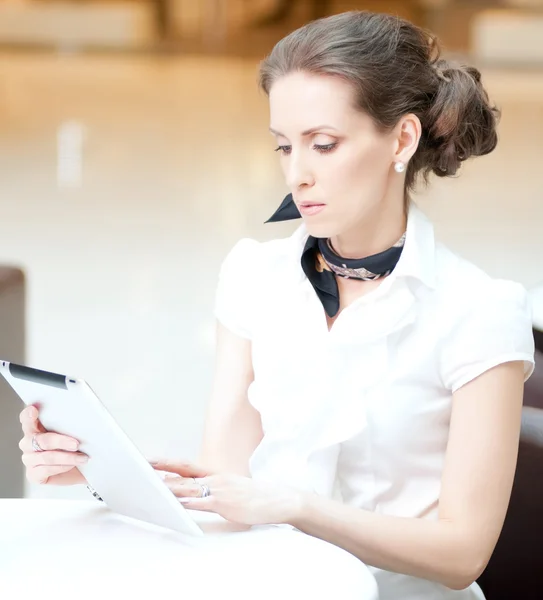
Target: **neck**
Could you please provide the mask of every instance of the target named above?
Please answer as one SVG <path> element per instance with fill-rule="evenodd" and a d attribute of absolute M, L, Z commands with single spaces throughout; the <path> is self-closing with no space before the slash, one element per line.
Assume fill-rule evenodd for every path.
<path fill-rule="evenodd" d="M 406 230 L 407 218 L 407 211 L 402 202 L 378 207 L 375 211 L 366 214 L 363 219 L 344 232 L 329 239 L 334 250 L 339 256 L 350 259 L 364 258 L 381 252 L 389 248 L 398 241 Z"/>

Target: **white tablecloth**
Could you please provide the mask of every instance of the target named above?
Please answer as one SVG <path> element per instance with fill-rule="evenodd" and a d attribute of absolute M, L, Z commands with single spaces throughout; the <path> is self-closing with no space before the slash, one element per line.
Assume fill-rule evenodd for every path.
<path fill-rule="evenodd" d="M 376 582 L 364 564 L 348 553 L 332 545 L 287 527 L 263 526 L 243 531 L 213 515 L 193 513 L 206 532 L 205 536 L 193 538 L 116 515 L 97 501 L 0 499 L 0 599 L 5 600 L 71 600 L 138 599 L 237 600 L 312 600 L 336 598 L 343 600 L 378 600 Z"/>

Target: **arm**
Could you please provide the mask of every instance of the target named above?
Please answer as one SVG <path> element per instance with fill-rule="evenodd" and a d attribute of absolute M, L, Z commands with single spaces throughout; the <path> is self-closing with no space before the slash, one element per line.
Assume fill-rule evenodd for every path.
<path fill-rule="evenodd" d="M 523 365 L 518 361 L 495 367 L 459 389 L 454 395 L 449 437 L 439 505 L 439 517 L 437 521 L 383 515 L 347 506 L 329 499 L 306 495 L 296 513 L 289 522 L 300 530 L 346 549 L 367 564 L 388 570 L 437 581 L 452 589 L 463 589 L 477 579 L 484 569 L 493 551 L 503 524 L 511 491 L 517 455 L 523 392 Z"/>
<path fill-rule="evenodd" d="M 251 341 L 233 333 L 221 324 L 217 322 L 216 358 L 214 380 L 211 398 L 207 410 L 200 464 L 213 472 L 225 472 L 242 475 L 249 475 L 248 465 L 250 456 L 263 437 L 260 415 L 249 403 L 247 395 L 248 387 L 254 378 L 252 366 Z"/>

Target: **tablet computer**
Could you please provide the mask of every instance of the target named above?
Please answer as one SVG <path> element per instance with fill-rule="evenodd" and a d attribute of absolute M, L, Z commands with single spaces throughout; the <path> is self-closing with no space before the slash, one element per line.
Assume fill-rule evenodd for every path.
<path fill-rule="evenodd" d="M 46 430 L 70 436 L 80 441 L 79 450 L 89 456 L 89 461 L 78 467 L 88 482 L 113 512 L 191 535 L 202 535 L 203 531 L 164 483 L 161 477 L 153 468 L 118 424 L 91 388 L 84 380 L 28 367 L 0 360 L 0 372 L 26 405 L 35 405 L 39 410 L 39 418 Z"/>

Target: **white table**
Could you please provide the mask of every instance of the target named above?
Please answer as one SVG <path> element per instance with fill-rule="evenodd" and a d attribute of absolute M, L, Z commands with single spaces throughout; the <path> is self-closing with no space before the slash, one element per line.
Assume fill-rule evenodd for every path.
<path fill-rule="evenodd" d="M 158 599 L 223 600 L 233 598 L 237 600 L 295 600 L 340 598 L 344 600 L 378 600 L 375 580 L 365 565 L 348 553 L 332 545 L 287 527 L 265 526 L 242 530 L 213 515 L 193 513 L 207 535 L 200 537 L 190 537 L 114 514 L 99 502 L 93 501 L 0 499 L 0 598 L 8 600 L 121 600 Z"/>

